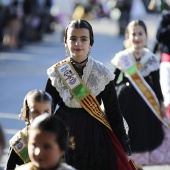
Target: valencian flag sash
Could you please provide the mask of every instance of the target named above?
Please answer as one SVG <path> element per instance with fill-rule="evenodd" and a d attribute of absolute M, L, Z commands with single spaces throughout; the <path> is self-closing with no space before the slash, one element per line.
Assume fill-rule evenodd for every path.
<path fill-rule="evenodd" d="M 115 146 L 115 149 L 119 157 L 117 158 L 118 170 L 125 170 L 123 169 L 130 170 L 137 170 L 137 169 L 133 160 L 131 160 L 128 162 L 123 149 L 120 143 L 114 134 L 111 128 L 109 123 L 106 118 L 105 115 L 100 107 L 100 106 L 97 100 L 90 91 L 79 76 L 70 62 L 70 59 L 68 58 L 58 63 L 54 66 L 55 70 L 58 74 L 64 83 L 71 93 L 77 100 L 81 105 L 88 113 L 99 121 L 108 128 L 108 132 L 111 137 L 113 145 Z"/>
<path fill-rule="evenodd" d="M 138 70 L 136 63 L 134 63 L 130 56 L 130 52 L 129 55 L 126 55 L 126 54 L 119 57 L 119 63 L 122 70 L 131 83 L 135 88 L 140 95 L 149 107 L 155 115 L 166 127 L 170 128 L 170 124 L 166 119 L 165 120 L 161 114 L 160 110 L 159 103 L 156 96 L 154 92 L 147 82 L 145 80 Z"/>
<path fill-rule="evenodd" d="M 80 78 L 68 59 L 62 61 L 61 62 L 56 64 L 55 67 L 56 72 L 59 74 L 62 80 L 65 84 L 66 86 L 72 94 L 83 107 L 89 113 L 103 124 L 111 130 L 111 128 L 104 114 L 103 113 L 97 100 L 89 90 L 84 83 L 81 78 Z"/>
<path fill-rule="evenodd" d="M 9 142 L 11 147 L 12 147 L 12 148 L 19 156 L 23 161 L 25 163 L 30 162 L 30 159 L 28 153 L 28 146 L 27 148 L 28 141 L 26 133 L 27 129 L 25 127 L 23 130 L 16 133 Z"/>

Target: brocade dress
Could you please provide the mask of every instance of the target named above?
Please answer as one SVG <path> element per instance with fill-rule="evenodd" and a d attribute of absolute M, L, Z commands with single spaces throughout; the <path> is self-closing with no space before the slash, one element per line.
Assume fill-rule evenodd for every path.
<path fill-rule="evenodd" d="M 113 143 L 113 139 L 109 133 L 108 128 L 93 117 L 80 105 L 72 95 L 64 84 L 59 76 L 52 65 L 47 71 L 49 78 L 47 82 L 46 89 L 47 92 L 53 96 L 54 107 L 59 104 L 59 108 L 56 110 L 55 115 L 59 116 L 65 123 L 68 127 L 70 136 L 74 137 L 75 146 L 75 150 L 69 149 L 66 153 L 65 157 L 67 163 L 72 166 L 79 170 L 119 170 L 130 169 L 125 156 L 120 157 L 117 152 Z M 129 155 L 131 154 L 131 149 L 129 143 L 129 139 L 125 131 L 122 115 L 121 115 L 117 99 L 114 83 L 114 74 L 101 63 L 94 60 L 89 55 L 86 65 L 83 69 L 79 69 L 74 61 L 70 59 L 71 63 L 76 71 L 80 77 L 91 91 L 93 95 L 97 98 L 99 104 L 103 103 L 105 110 L 105 114 L 115 135 L 121 143 L 118 150 Z"/>
<path fill-rule="evenodd" d="M 7 157 L 7 158 L 4 170 L 14 170 L 16 167 L 16 165 L 21 165 L 25 163 L 23 161 L 16 152 L 10 147 L 9 150 Z"/>

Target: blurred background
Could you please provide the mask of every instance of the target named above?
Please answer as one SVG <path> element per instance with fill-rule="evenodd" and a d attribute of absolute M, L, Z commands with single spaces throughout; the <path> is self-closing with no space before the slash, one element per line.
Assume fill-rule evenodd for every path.
<path fill-rule="evenodd" d="M 18 130 L 22 129 L 25 125 L 23 120 L 19 120 L 18 117 L 23 104 L 23 100 L 28 91 L 34 89 L 45 89 L 47 78 L 46 69 L 55 63 L 65 58 L 65 50 L 63 42 L 64 29 L 70 20 L 82 18 L 88 20 L 92 25 L 94 32 L 94 45 L 92 49 L 91 56 L 96 59 L 104 63 L 108 68 L 112 69 L 110 61 L 115 54 L 124 48 L 124 35 L 127 24 L 134 19 L 141 19 L 145 21 L 148 29 L 148 47 L 153 51 L 156 43 L 156 39 L 155 35 L 162 10 L 169 10 L 169 7 L 164 0 L 0 0 L 0 123 L 3 129 L 6 141 L 6 146 L 0 162 L 0 167 L 3 169 L 9 146 L 9 140 Z M 170 166 L 167 165 L 163 166 L 143 167 L 147 170 L 151 169 L 158 170 L 170 170 Z M 159 49 L 156 54 L 160 58 Z"/>
<path fill-rule="evenodd" d="M 118 27 L 118 35 L 124 35 L 124 31 L 127 24 L 130 20 L 135 19 L 145 19 L 148 13 L 157 13 L 161 12 L 162 8 L 162 4 L 160 0 L 100 0 L 0 0 L 0 37 L 1 49 L 11 49 L 22 48 L 27 44 L 31 42 L 40 41 L 43 39 L 44 34 L 48 34 L 52 33 L 56 31 L 60 28 L 63 31 L 69 20 L 74 19 L 82 18 L 88 20 L 96 20 L 106 18 L 112 21 L 117 21 Z"/>

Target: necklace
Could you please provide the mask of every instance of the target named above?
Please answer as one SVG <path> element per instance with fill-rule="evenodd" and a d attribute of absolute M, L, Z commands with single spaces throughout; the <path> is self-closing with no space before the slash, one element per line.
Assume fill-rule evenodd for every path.
<path fill-rule="evenodd" d="M 71 60 L 77 64 L 81 64 L 85 63 L 88 59 L 88 56 L 86 59 L 81 62 L 78 62 L 74 60 L 71 58 Z"/>
<path fill-rule="evenodd" d="M 134 56 L 136 62 L 136 66 L 138 69 L 142 69 L 143 67 L 142 63 L 140 62 L 141 58 L 141 56 L 137 58 L 137 57 Z"/>

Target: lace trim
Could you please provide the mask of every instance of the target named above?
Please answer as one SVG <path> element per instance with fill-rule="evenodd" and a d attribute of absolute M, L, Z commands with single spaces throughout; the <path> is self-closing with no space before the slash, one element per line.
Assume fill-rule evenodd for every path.
<path fill-rule="evenodd" d="M 139 71 L 143 77 L 147 76 L 152 72 L 158 70 L 160 66 L 159 62 L 156 57 L 155 54 L 152 53 L 149 49 L 145 48 L 145 53 L 143 57 L 142 55 L 140 62 L 142 66 L 139 70 Z M 125 50 L 123 51 L 122 51 L 116 54 L 116 55 L 111 61 L 111 62 L 113 65 L 121 70 L 121 66 L 119 64 L 119 60 L 120 56 L 124 55 L 128 55 L 127 50 Z M 130 49 L 128 49 L 128 50 L 131 54 L 132 50 Z M 134 61 L 135 63 L 135 58 Z"/>
<path fill-rule="evenodd" d="M 93 58 L 89 57 L 88 61 L 85 68 L 84 67 L 82 79 L 86 85 L 91 91 L 94 96 L 96 97 L 100 92 L 104 90 L 106 85 L 111 81 L 114 80 L 114 74 L 101 63 L 92 59 Z M 59 93 L 60 97 L 64 100 L 62 101 L 67 105 L 65 106 L 76 108 L 81 108 L 81 106 L 77 101 L 72 95 L 64 84 L 59 76 L 56 72 L 54 68 L 54 65 L 47 70 L 47 73 L 49 77 L 51 80 L 52 84 L 56 89 Z"/>

